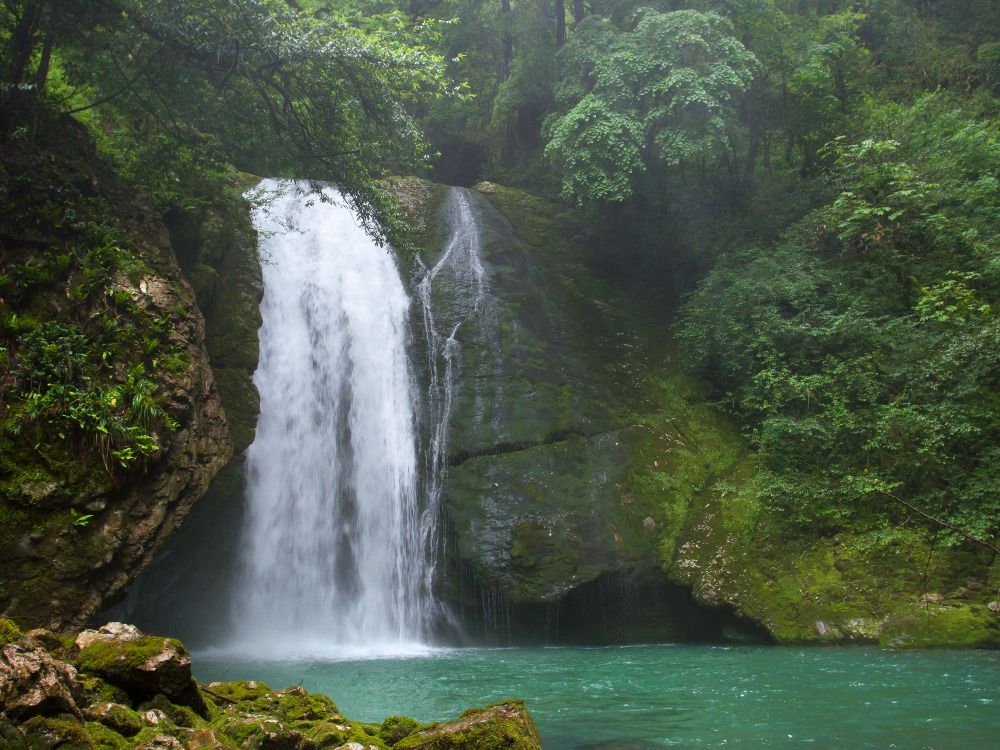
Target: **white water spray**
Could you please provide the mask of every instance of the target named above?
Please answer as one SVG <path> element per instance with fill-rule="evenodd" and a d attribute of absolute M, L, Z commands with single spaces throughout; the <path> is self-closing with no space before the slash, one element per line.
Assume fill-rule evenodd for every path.
<path fill-rule="evenodd" d="M 268 209 L 254 214 L 265 262 L 259 368 L 253 376 L 262 400 L 256 439 L 247 452 L 248 519 L 242 543 L 243 575 L 234 609 L 234 642 L 250 652 L 265 643 L 268 651 L 305 655 L 402 653 L 420 648 L 431 611 L 425 525 L 420 516 L 417 494 L 414 389 L 406 353 L 408 299 L 391 254 L 371 241 L 346 207 L 325 202 L 289 182 L 265 181 L 261 187 L 278 193 Z M 328 188 L 326 197 L 341 204 L 339 194 Z"/>

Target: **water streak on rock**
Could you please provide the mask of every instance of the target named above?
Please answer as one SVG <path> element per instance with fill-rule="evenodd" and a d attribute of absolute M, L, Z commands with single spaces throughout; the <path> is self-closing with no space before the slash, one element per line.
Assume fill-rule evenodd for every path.
<path fill-rule="evenodd" d="M 471 325 L 489 340 L 495 316 L 484 265 L 479 230 L 468 189 L 453 187 L 448 192 L 444 209 L 449 236 L 446 246 L 434 265 L 429 268 L 417 257 L 417 295 L 420 303 L 427 361 L 428 383 L 426 406 L 430 436 L 426 453 L 425 484 L 428 502 L 426 517 L 421 525 L 426 549 L 436 549 L 438 525 L 436 520 L 446 479 L 449 457 L 449 431 L 457 388 L 460 381 L 461 355 L 460 330 Z M 429 569 L 428 586 L 434 573 Z"/>

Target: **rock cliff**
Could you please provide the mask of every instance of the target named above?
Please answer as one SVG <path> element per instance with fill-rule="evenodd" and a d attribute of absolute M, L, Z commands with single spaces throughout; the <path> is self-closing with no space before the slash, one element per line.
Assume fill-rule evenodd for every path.
<path fill-rule="evenodd" d="M 153 556 L 232 455 L 233 448 L 205 344 L 205 324 L 192 289 L 178 267 L 167 229 L 147 198 L 124 187 L 100 161 L 85 130 L 69 118 L 56 121 L 43 118 L 26 128 L 27 138 L 6 143 L 0 191 L 11 209 L 0 221 L 0 351 L 4 366 L 0 387 L 0 408 L 4 413 L 0 442 L 0 611 L 24 625 L 62 629 L 81 626 L 109 599 L 118 595 Z"/>
<path fill-rule="evenodd" d="M 733 487 L 753 487 L 754 467 L 737 430 L 714 401 L 707 385 L 687 376 L 671 362 L 668 309 L 642 299 L 623 275 L 602 273 L 601 251 L 578 238 L 571 213 L 527 193 L 485 183 L 470 194 L 480 245 L 486 293 L 463 323 L 454 290 L 462 285 L 461 273 L 443 268 L 432 295 L 436 315 L 454 325 L 460 350 L 442 503 L 450 533 L 441 596 L 507 632 L 535 618 L 552 638 L 561 616 L 560 637 L 599 640 L 664 638 L 768 638 L 787 643 L 877 643 L 888 647 L 1000 645 L 1000 566 L 987 549 L 939 543 L 936 529 L 905 516 L 880 539 L 856 538 L 849 533 L 794 534 Z M 435 264 L 450 238 L 439 195 L 437 229 L 430 228 L 422 268 Z M 567 627 L 573 617 L 609 626 Z"/>

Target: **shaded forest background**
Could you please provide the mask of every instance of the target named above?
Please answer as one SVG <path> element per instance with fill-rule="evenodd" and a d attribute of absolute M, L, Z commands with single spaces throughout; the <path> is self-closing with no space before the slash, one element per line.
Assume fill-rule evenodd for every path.
<path fill-rule="evenodd" d="M 1000 529 L 1000 147 L 997 117 L 1000 86 L 1000 10 L 994 0 L 708 0 L 645 2 L 574 0 L 342 0 L 3 0 L 0 18 L 0 139 L 9 155 L 61 116 L 73 116 L 89 128 L 104 159 L 168 215 L 195 211 L 221 194 L 240 202 L 238 171 L 336 181 L 375 235 L 403 245 L 407 232 L 378 180 L 404 172 L 468 186 L 483 179 L 525 188 L 573 207 L 597 274 L 618 279 L 648 300 L 652 324 L 670 332 L 664 352 L 714 384 L 713 400 L 739 422 L 759 471 L 733 491 L 763 499 L 764 522 L 789 535 L 900 534 L 900 516 L 884 509 L 902 503 L 929 516 L 942 541 L 995 540 Z M 4 161 L 0 197 L 9 220 L 92 238 L 53 258 L 5 258 L 0 277 L 0 353 L 8 362 L 0 394 L 13 407 L 3 422 L 5 431 L 36 430 L 40 441 L 70 431 L 102 450 L 104 465 L 131 465 L 155 449 L 150 434 L 161 415 L 147 380 L 156 332 L 139 332 L 121 347 L 136 354 L 129 381 L 106 363 L 99 322 L 70 323 L 19 305 L 34 285 L 81 273 L 80 296 L 97 294 L 102 280 L 142 262 L 83 189 L 39 191 L 47 166 Z"/>

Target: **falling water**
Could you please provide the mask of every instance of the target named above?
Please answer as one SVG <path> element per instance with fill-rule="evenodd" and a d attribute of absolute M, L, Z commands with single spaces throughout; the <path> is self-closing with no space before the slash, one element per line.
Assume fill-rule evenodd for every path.
<path fill-rule="evenodd" d="M 430 444 L 427 451 L 426 485 L 430 509 L 439 507 L 447 470 L 449 431 L 461 364 L 460 330 L 464 327 L 475 327 L 477 334 L 489 338 L 494 313 L 484 265 L 478 225 L 473 214 L 469 191 L 463 188 L 450 188 L 445 205 L 445 219 L 450 236 L 443 252 L 434 265 L 428 268 L 418 257 L 418 279 L 417 287 L 426 346 L 428 375 L 427 406 L 430 430 Z"/>
<path fill-rule="evenodd" d="M 372 243 L 333 189 L 324 190 L 325 201 L 295 183 L 267 181 L 261 186 L 276 193 L 268 208 L 257 211 L 254 223 L 261 233 L 265 292 L 261 306 L 260 363 L 254 377 L 262 400 L 256 439 L 247 452 L 248 523 L 243 542 L 243 578 L 234 609 L 234 641 L 251 650 L 264 641 L 271 653 L 381 653 L 409 651 L 421 642 L 431 607 L 417 491 L 414 389 L 406 352 L 409 301 L 390 253 Z"/>

